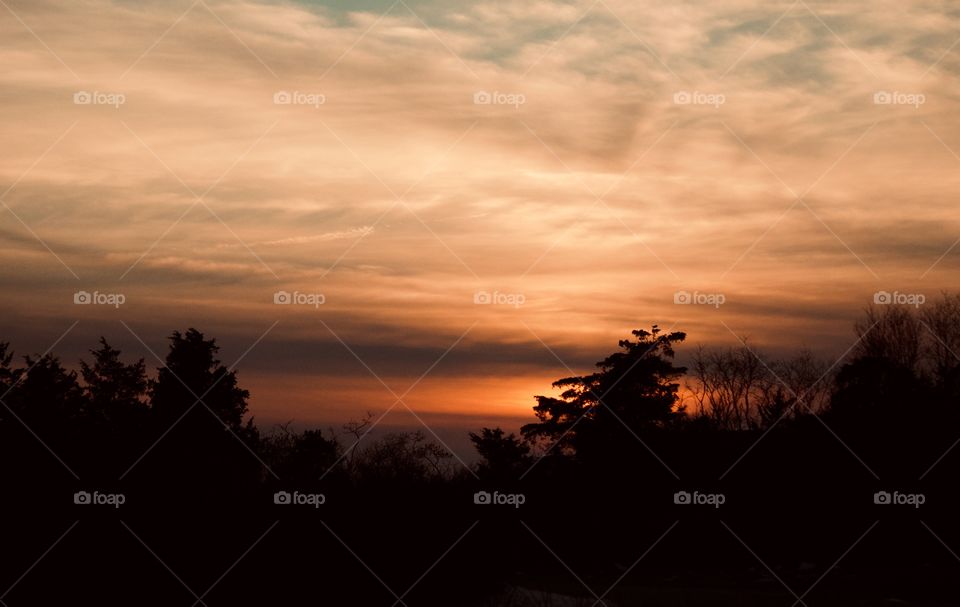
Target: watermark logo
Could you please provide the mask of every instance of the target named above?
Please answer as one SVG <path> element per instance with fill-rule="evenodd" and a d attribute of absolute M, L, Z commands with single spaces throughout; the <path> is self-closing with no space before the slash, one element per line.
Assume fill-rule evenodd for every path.
<path fill-rule="evenodd" d="M 521 493 L 512 494 L 510 493 L 502 493 L 495 491 L 492 493 L 485 491 L 474 492 L 473 498 L 474 504 L 481 505 L 509 505 L 518 508 L 525 503 L 526 499 L 525 495 Z"/>
<path fill-rule="evenodd" d="M 717 93 L 712 93 L 697 91 L 688 91 L 682 90 L 676 91 L 673 95 L 673 103 L 677 105 L 707 105 L 717 108 L 725 103 L 726 99 L 725 95 Z"/>
<path fill-rule="evenodd" d="M 279 491 L 273 494 L 274 504 L 281 505 L 304 505 L 318 508 L 326 502 L 325 494 L 305 493 L 295 491 L 291 493 L 286 491 Z"/>
<path fill-rule="evenodd" d="M 476 105 L 511 105 L 517 108 L 526 103 L 526 99 L 525 95 L 518 93 L 508 93 L 496 91 L 491 92 L 485 91 L 478 91 L 473 94 L 473 103 Z"/>
<path fill-rule="evenodd" d="M 898 91 L 876 91 L 873 96 L 873 101 L 875 105 L 912 105 L 917 109 L 926 102 L 926 96 L 920 93 L 910 93 Z"/>
<path fill-rule="evenodd" d="M 276 105 L 308 105 L 317 108 L 321 105 L 325 104 L 327 98 L 323 94 L 298 91 L 288 91 L 282 90 L 274 93 L 272 102 Z"/>
<path fill-rule="evenodd" d="M 112 106 L 117 109 L 126 102 L 126 96 L 121 93 L 115 93 L 96 91 L 77 91 L 73 93 L 73 103 L 76 105 L 105 105 Z"/>
<path fill-rule="evenodd" d="M 874 292 L 873 300 L 874 304 L 881 305 L 911 305 L 918 308 L 925 303 L 926 299 L 925 295 L 921 293 L 901 293 L 897 291 L 892 292 L 882 291 Z"/>
<path fill-rule="evenodd" d="M 98 491 L 89 492 L 87 491 L 79 491 L 73 494 L 74 504 L 81 505 L 103 505 L 112 506 L 117 509 L 126 502 L 126 498 L 124 494 L 120 493 L 102 493 Z"/>
<path fill-rule="evenodd" d="M 318 293 L 302 293 L 298 291 L 290 292 L 281 290 L 274 293 L 273 298 L 274 304 L 281 305 L 310 305 L 316 308 L 325 303 L 325 295 Z"/>
<path fill-rule="evenodd" d="M 73 303 L 79 305 L 112 305 L 117 308 L 125 303 L 126 299 L 125 295 L 120 293 L 100 293 L 99 291 L 89 292 L 81 290 L 73 293 Z"/>
<path fill-rule="evenodd" d="M 721 293 L 701 293 L 697 291 L 691 292 L 683 290 L 674 292 L 674 304 L 683 305 L 711 305 L 718 308 L 725 303 L 726 299 L 725 295 Z"/>
<path fill-rule="evenodd" d="M 873 501 L 875 505 L 906 505 L 918 508 L 926 502 L 925 494 L 919 493 L 902 493 L 898 491 L 889 492 L 887 491 L 874 492 Z"/>
<path fill-rule="evenodd" d="M 474 293 L 473 300 L 474 304 L 481 305 L 509 305 L 518 308 L 525 303 L 525 295 L 521 293 L 502 293 L 498 291 L 488 292 L 490 291 L 478 291 Z"/>
<path fill-rule="evenodd" d="M 691 492 L 685 491 L 679 491 L 674 493 L 673 500 L 676 505 L 706 505 L 718 508 L 726 502 L 726 498 L 724 494 L 720 493 L 702 493 L 698 491 Z"/>

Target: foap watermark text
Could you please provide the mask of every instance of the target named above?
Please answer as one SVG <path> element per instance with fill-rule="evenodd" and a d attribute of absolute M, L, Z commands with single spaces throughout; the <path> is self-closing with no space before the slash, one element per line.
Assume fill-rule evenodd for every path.
<path fill-rule="evenodd" d="M 297 491 L 290 492 L 286 491 L 279 491 L 274 493 L 274 504 L 281 505 L 290 505 L 309 506 L 317 508 L 326 503 L 326 499 L 325 494 L 317 493 L 304 493 Z"/>
<path fill-rule="evenodd" d="M 325 303 L 325 296 L 320 293 L 303 293 L 298 291 L 290 292 L 281 290 L 274 293 L 273 298 L 273 303 L 279 305 L 307 305 L 317 308 Z"/>
<path fill-rule="evenodd" d="M 81 290 L 73 293 L 73 303 L 79 305 L 111 305 L 118 308 L 126 302 L 126 296 L 121 293 L 102 293 L 98 291 L 90 292 Z"/>
<path fill-rule="evenodd" d="M 274 93 L 272 102 L 276 105 L 301 105 L 312 106 L 316 108 L 326 103 L 326 98 L 324 94 L 298 91 L 288 91 L 282 90 Z"/>
<path fill-rule="evenodd" d="M 921 93 L 912 93 L 897 91 L 876 91 L 873 96 L 873 102 L 877 105 L 910 105 L 917 109 L 926 102 L 926 96 Z"/>
<path fill-rule="evenodd" d="M 682 90 L 676 91 L 673 95 L 673 103 L 677 105 L 705 105 L 717 108 L 725 103 L 726 99 L 725 95 L 718 93 L 712 93 L 697 91 L 688 91 Z"/>
<path fill-rule="evenodd" d="M 683 290 L 674 292 L 674 304 L 685 305 L 708 305 L 718 308 L 725 303 L 726 299 L 725 295 L 721 293 L 702 293 L 698 291 L 691 292 Z"/>
<path fill-rule="evenodd" d="M 525 303 L 526 299 L 524 294 L 520 293 L 505 293 L 497 291 L 490 292 L 488 291 L 478 291 L 474 293 L 473 300 L 474 304 L 483 305 L 504 305 L 511 306 L 518 308 Z"/>
<path fill-rule="evenodd" d="M 526 498 L 524 494 L 520 493 L 502 493 L 498 491 L 491 492 L 484 491 L 474 492 L 473 500 L 476 505 L 509 505 L 518 508 L 526 502 Z"/>
<path fill-rule="evenodd" d="M 919 493 L 903 493 L 899 491 L 879 491 L 874 493 L 873 500 L 874 504 L 879 505 L 904 505 L 918 508 L 927 502 L 925 494 Z"/>
<path fill-rule="evenodd" d="M 902 293 L 898 291 L 889 292 L 887 291 L 879 291 L 874 293 L 873 300 L 874 304 L 881 305 L 911 305 L 918 308 L 926 302 L 926 298 L 924 294 L 920 293 Z"/>
<path fill-rule="evenodd" d="M 485 91 L 476 91 L 473 96 L 473 101 L 475 105 L 509 105 L 517 108 L 526 103 L 526 96 L 520 93 L 510 93 L 495 91 L 491 92 Z"/>
<path fill-rule="evenodd" d="M 127 501 L 125 495 L 121 493 L 103 493 L 99 491 L 77 491 L 73 496 L 74 505 L 84 505 L 111 506 L 117 509 Z"/>
<path fill-rule="evenodd" d="M 686 491 L 679 491 L 674 493 L 673 500 L 676 505 L 704 505 L 718 508 L 726 502 L 726 498 L 724 494 L 720 493 L 704 493 L 697 491 L 690 492 Z"/>
<path fill-rule="evenodd" d="M 76 105 L 103 105 L 112 106 L 117 109 L 126 102 L 126 97 L 123 93 L 94 91 L 78 91 L 73 94 L 73 103 Z"/>

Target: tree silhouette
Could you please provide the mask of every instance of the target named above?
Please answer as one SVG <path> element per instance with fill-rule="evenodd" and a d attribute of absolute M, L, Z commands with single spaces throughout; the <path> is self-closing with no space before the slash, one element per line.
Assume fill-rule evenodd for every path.
<path fill-rule="evenodd" d="M 454 468 L 450 461 L 453 455 L 439 443 L 427 439 L 422 431 L 411 432 L 390 432 L 359 451 L 355 463 L 357 477 L 365 483 L 387 485 L 404 483 L 413 484 L 431 481 L 439 481 L 449 477 Z"/>
<path fill-rule="evenodd" d="M 148 391 L 151 406 L 150 433 L 157 443 L 147 459 L 136 467 L 136 474 L 144 479 L 152 477 L 152 499 L 170 499 L 181 492 L 203 496 L 210 503 L 228 501 L 253 490 L 264 469 L 255 454 L 259 441 L 259 433 L 251 418 L 244 422 L 248 407 L 249 392 L 239 386 L 236 371 L 223 366 L 217 356 L 219 348 L 214 339 L 205 339 L 203 333 L 191 328 L 184 333 L 174 332 L 170 338 L 170 348 L 165 360 L 165 366 L 158 369 L 156 379 L 149 382 Z"/>
<path fill-rule="evenodd" d="M 565 389 L 559 398 L 536 396 L 537 405 L 533 408 L 540 422 L 522 426 L 521 435 L 531 440 L 548 438 L 562 449 L 582 454 L 592 449 L 601 451 L 623 439 L 622 432 L 635 433 L 649 429 L 668 426 L 683 415 L 678 406 L 678 380 L 687 369 L 673 365 L 674 344 L 685 340 L 685 332 L 663 334 L 655 324 L 650 331 L 634 329 L 635 340 L 620 340 L 621 350 L 596 363 L 600 370 L 590 375 L 569 377 L 554 382 L 552 386 Z"/>
<path fill-rule="evenodd" d="M 18 370 L 11 366 L 14 356 L 14 354 L 8 342 L 0 342 L 0 396 L 5 396 L 19 380 L 23 370 Z"/>
<path fill-rule="evenodd" d="M 926 307 L 920 315 L 927 337 L 923 350 L 925 357 L 929 362 L 934 384 L 946 403 L 957 403 L 960 399 L 960 293 L 944 293 L 940 300 Z"/>
<path fill-rule="evenodd" d="M 745 346 L 722 349 L 708 349 L 700 346 L 693 355 L 692 375 L 695 381 L 687 386 L 697 404 L 697 414 L 708 419 L 718 429 L 729 429 L 736 430 L 747 429 L 757 425 L 758 419 L 763 417 L 763 400 L 765 384 L 773 379 L 753 351 Z"/>
<path fill-rule="evenodd" d="M 327 474 L 340 458 L 342 450 L 335 437 L 327 438 L 321 430 L 305 430 L 299 433 L 290 430 L 288 423 L 277 426 L 272 432 L 265 435 L 260 447 L 271 468 L 280 478 L 301 483 L 314 483 Z"/>
<path fill-rule="evenodd" d="M 924 402 L 935 405 L 938 399 L 932 394 L 928 368 L 922 355 L 927 350 L 925 344 L 930 336 L 923 326 L 918 313 L 903 306 L 867 307 L 862 319 L 854 323 L 858 341 L 850 361 L 844 364 L 837 375 L 835 389 L 830 406 L 829 417 L 842 425 L 880 424 L 888 427 L 919 423 L 922 419 L 909 409 L 911 404 Z"/>
<path fill-rule="evenodd" d="M 28 422 L 40 426 L 66 426 L 81 419 L 84 408 L 83 392 L 77 381 L 77 373 L 64 368 L 57 357 L 51 354 L 47 354 L 35 359 L 29 356 L 24 357 L 27 367 L 27 371 L 15 370 L 10 374 L 20 380 L 11 392 L 7 402 Z"/>
<path fill-rule="evenodd" d="M 150 402 L 154 413 L 162 423 L 171 423 L 191 410 L 205 405 L 231 430 L 237 432 L 249 431 L 252 425 L 244 426 L 243 419 L 248 410 L 249 391 L 239 387 L 235 370 L 226 369 L 216 357 L 219 350 L 215 339 L 206 340 L 201 332 L 192 328 L 183 334 L 176 330 L 170 338 L 171 344 L 163 367 L 159 369 L 157 379 L 149 383 Z"/>
<path fill-rule="evenodd" d="M 84 389 L 88 414 L 99 421 L 126 426 L 141 422 L 148 410 L 145 400 L 148 383 L 143 359 L 128 365 L 120 360 L 120 351 L 111 347 L 104 337 L 100 338 L 100 348 L 89 352 L 95 357 L 92 364 L 81 361 L 81 375 L 84 381 Z"/>
<path fill-rule="evenodd" d="M 530 445 L 511 432 L 508 436 L 500 427 L 495 428 L 483 428 L 480 434 L 469 433 L 470 439 L 482 460 L 478 466 L 480 473 L 485 476 L 498 479 L 514 479 L 517 472 L 523 472 L 522 468 L 529 466 Z"/>
<path fill-rule="evenodd" d="M 887 361 L 893 367 L 897 367 L 912 374 L 917 375 L 921 372 L 923 348 L 926 332 L 921 324 L 919 316 L 905 306 L 892 305 L 880 307 L 875 306 L 866 309 L 863 318 L 854 323 L 858 340 L 853 353 L 855 359 L 870 359 Z"/>
<path fill-rule="evenodd" d="M 810 412 L 822 412 L 829 402 L 832 384 L 828 364 L 805 349 L 790 357 L 764 362 L 755 349 L 742 345 L 737 347 L 719 348 L 698 347 L 693 356 L 693 362 L 687 387 L 696 405 L 698 419 L 718 430 L 740 430 L 763 429 L 785 421 L 789 422 Z"/>

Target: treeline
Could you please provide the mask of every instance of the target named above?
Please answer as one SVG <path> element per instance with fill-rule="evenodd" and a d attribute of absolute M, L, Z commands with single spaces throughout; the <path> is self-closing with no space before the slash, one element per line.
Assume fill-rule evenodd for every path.
<path fill-rule="evenodd" d="M 745 340 L 735 347 L 697 348 L 692 354 L 690 368 L 674 365 L 675 348 L 686 340 L 686 333 L 636 330 L 633 339 L 620 341 L 620 350 L 597 363 L 598 370 L 591 374 L 560 379 L 552 385 L 562 391 L 560 397 L 537 396 L 534 411 L 539 421 L 523 426 L 520 436 L 505 436 L 501 429 L 486 429 L 472 437 L 483 459 L 482 469 L 500 469 L 510 460 L 557 455 L 580 461 L 620 453 L 624 446 L 635 447 L 640 435 L 685 434 L 735 436 L 809 426 L 814 418 L 845 433 L 852 442 L 885 436 L 876 432 L 897 431 L 904 439 L 918 432 L 960 431 L 960 294 L 946 293 L 922 309 L 899 306 L 874 306 L 866 309 L 861 319 L 856 322 L 850 348 L 834 361 L 818 357 L 805 349 L 783 358 L 769 358 Z"/>
<path fill-rule="evenodd" d="M 746 432 L 785 428 L 813 414 L 842 428 L 888 423 L 944 425 L 957 418 L 960 401 L 960 294 L 949 294 L 919 310 L 897 306 L 872 306 L 855 325 L 854 343 L 846 356 L 832 363 L 803 350 L 788 358 L 770 359 L 746 341 L 737 347 L 695 349 L 689 369 L 674 364 L 675 348 L 686 339 L 685 333 L 636 330 L 633 339 L 620 341 L 620 350 L 599 362 L 595 373 L 557 380 L 560 397 L 536 396 L 536 421 L 524 426 L 519 437 L 489 427 L 471 436 L 480 457 L 476 470 L 502 472 L 549 455 L 584 459 L 608 449 L 616 451 L 626 436 L 654 431 Z M 288 426 L 260 429 L 248 414 L 249 392 L 239 386 L 236 370 L 226 368 L 217 357 L 218 345 L 195 329 L 172 334 L 164 366 L 150 379 L 144 359 L 127 361 L 103 338 L 78 371 L 67 370 L 55 354 L 24 357 L 19 365 L 8 343 L 0 342 L 0 428 L 11 432 L 17 425 L 51 441 L 86 435 L 126 444 L 159 438 L 173 426 L 181 443 L 193 444 L 196 456 L 210 438 L 209 429 L 218 426 L 263 463 L 301 481 L 340 474 L 359 479 L 444 479 L 461 472 L 459 464 L 444 447 L 419 432 L 392 433 L 375 440 L 367 437 L 374 423 L 373 413 L 340 428 L 294 432 Z"/>
<path fill-rule="evenodd" d="M 239 386 L 237 371 L 224 366 L 218 358 L 217 342 L 194 329 L 172 333 L 164 366 L 150 379 L 144 359 L 127 361 L 103 337 L 88 361 L 81 361 L 79 372 L 67 369 L 55 354 L 23 357 L 23 364 L 17 364 L 8 343 L 0 343 L 0 398 L 5 406 L 0 412 L 0 440 L 25 479 L 36 476 L 38 459 L 54 468 L 61 464 L 70 474 L 109 483 L 146 477 L 152 484 L 165 480 L 176 484 L 194 479 L 201 496 L 220 497 L 228 486 L 234 492 L 274 480 L 300 484 L 349 478 L 364 483 L 398 483 L 450 479 L 455 471 L 452 454 L 420 432 L 393 432 L 355 447 L 351 444 L 366 436 L 373 424 L 373 414 L 345 424 L 341 430 L 307 430 L 294 433 L 286 424 L 262 432 L 248 413 L 249 392 Z"/>
<path fill-rule="evenodd" d="M 70 490 L 122 491 L 128 498 L 121 514 L 154 526 L 159 537 L 206 537 L 213 520 L 223 524 L 213 551 L 225 559 L 244 529 L 293 516 L 300 524 L 255 563 L 259 570 L 292 581 L 291 599 L 310 589 L 310 572 L 321 571 L 332 581 L 326 595 L 362 603 L 385 589 L 371 584 L 368 564 L 392 587 L 411 583 L 473 523 L 487 525 L 445 556 L 432 582 L 416 589 L 422 604 L 452 604 L 448 592 L 469 590 L 476 604 L 509 604 L 503 597 L 537 584 L 579 595 L 584 589 L 557 580 L 557 555 L 590 584 L 610 584 L 611 571 L 624 571 L 668 527 L 670 535 L 619 590 L 627 603 L 650 585 L 685 591 L 703 584 L 764 589 L 773 578 L 758 570 L 757 554 L 788 584 L 802 584 L 811 567 L 824 569 L 876 520 L 893 518 L 882 531 L 871 532 L 844 562 L 845 575 L 827 577 L 817 592 L 876 598 L 949 594 L 943 573 L 951 558 L 919 523 L 919 517 L 948 544 L 960 545 L 956 490 L 960 409 L 960 294 L 947 294 L 922 308 L 874 306 L 855 324 L 851 350 L 837 361 L 819 359 L 808 351 L 773 360 L 747 341 L 736 347 L 695 349 L 689 369 L 675 364 L 685 333 L 638 329 L 589 374 L 558 379 L 559 396 L 536 396 L 535 417 L 516 434 L 485 427 L 470 435 L 479 458 L 468 468 L 422 432 L 373 433 L 373 414 L 331 429 L 259 428 L 248 413 L 249 392 L 240 386 L 236 370 L 220 363 L 216 341 L 193 329 L 172 334 L 164 366 L 151 378 L 144 360 L 127 360 L 105 340 L 72 372 L 53 354 L 17 359 L 8 344 L 0 344 L 0 484 L 18 498 L 10 503 L 33 514 L 64 503 Z M 884 509 L 872 499 L 879 490 L 924 493 L 924 510 Z M 323 510 L 288 508 L 272 499 L 278 491 L 325 495 Z M 680 492 L 723 495 L 723 508 L 695 508 L 674 500 Z M 307 528 L 326 548 L 305 561 L 285 552 L 298 545 Z M 227 585 L 234 598 L 272 600 L 271 590 Z M 499 506 L 474 497 L 483 492 L 523 497 L 521 507 Z M 869 591 L 851 589 L 870 578 Z"/>

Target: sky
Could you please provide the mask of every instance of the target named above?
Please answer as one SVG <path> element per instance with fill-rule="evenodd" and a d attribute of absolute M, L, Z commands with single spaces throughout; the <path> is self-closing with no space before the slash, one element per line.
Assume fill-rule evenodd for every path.
<path fill-rule="evenodd" d="M 735 344 L 741 337 L 769 355 L 805 346 L 833 362 L 853 344 L 852 321 L 877 297 L 927 299 L 956 284 L 960 261 L 958 81 L 960 10 L 946 2 L 632 2 L 617 0 L 494 2 L 366 1 L 360 2 L 82 1 L 0 0 L 0 337 L 21 353 L 55 350 L 72 367 L 100 335 L 155 369 L 172 331 L 195 327 L 218 339 L 224 364 L 237 366 L 258 422 L 335 426 L 368 410 L 384 417 L 384 427 L 423 424 L 440 435 L 499 423 L 511 428 L 530 420 L 534 394 L 551 394 L 551 381 L 590 369 L 636 327 L 687 331 L 691 344 Z"/>

